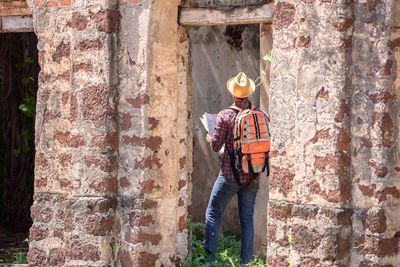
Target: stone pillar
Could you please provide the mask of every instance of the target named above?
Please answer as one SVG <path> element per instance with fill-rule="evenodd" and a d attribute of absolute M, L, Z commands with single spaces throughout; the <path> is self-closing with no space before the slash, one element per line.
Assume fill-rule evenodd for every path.
<path fill-rule="evenodd" d="M 117 52 L 118 56 L 119 104 L 118 108 L 120 116 L 119 179 L 119 195 L 118 218 L 121 229 L 118 236 L 119 248 L 119 259 L 122 266 L 174 266 L 178 264 L 180 256 L 187 253 L 187 210 L 190 205 L 191 183 L 190 178 L 192 162 L 191 101 L 190 67 L 188 63 L 189 49 L 185 28 L 180 28 L 177 22 L 179 1 L 144 1 L 125 1 L 120 3 L 121 25 Z"/>
<path fill-rule="evenodd" d="M 398 98 L 393 85 L 395 64 L 390 49 L 395 49 L 396 40 L 390 41 L 394 1 L 302 1 L 275 1 L 274 20 L 274 61 L 272 65 L 270 109 L 272 120 L 273 149 L 272 174 L 270 181 L 270 200 L 268 206 L 268 253 L 267 266 L 287 266 L 288 259 L 291 266 L 354 266 L 374 264 L 387 264 L 398 265 L 398 238 L 394 229 L 398 228 L 398 191 L 394 177 L 398 177 L 398 143 Z"/>
<path fill-rule="evenodd" d="M 119 28 L 119 14 L 114 5 L 109 5 L 109 1 L 70 1 L 66 0 L 50 1 L 36 1 L 28 1 L 34 18 L 34 28 L 38 38 L 39 61 L 41 68 L 37 101 L 36 120 L 36 133 L 35 188 L 34 203 L 31 209 L 33 224 L 30 230 L 29 266 L 107 266 L 111 263 L 116 226 L 115 221 L 116 196 L 118 188 L 117 172 L 118 168 L 117 95 L 114 62 L 114 49 L 116 41 L 116 32 Z"/>
<path fill-rule="evenodd" d="M 352 191 L 353 215 L 352 220 L 353 235 L 350 266 L 400 266 L 399 249 L 400 227 L 400 179 L 399 116 L 399 48 L 400 2 L 389 0 L 376 2 L 370 1 L 359 1 L 354 4 L 352 51 L 353 58 L 351 103 L 349 110 L 351 117 L 351 169 L 353 185 Z"/>

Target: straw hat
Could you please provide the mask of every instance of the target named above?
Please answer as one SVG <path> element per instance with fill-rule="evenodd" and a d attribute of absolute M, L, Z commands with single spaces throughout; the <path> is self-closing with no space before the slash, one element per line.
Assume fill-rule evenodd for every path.
<path fill-rule="evenodd" d="M 227 83 L 227 88 L 230 93 L 234 96 L 238 98 L 246 98 L 253 94 L 255 89 L 255 85 L 254 81 L 248 78 L 245 73 L 241 72 L 236 76 L 231 78 L 230 78 Z"/>

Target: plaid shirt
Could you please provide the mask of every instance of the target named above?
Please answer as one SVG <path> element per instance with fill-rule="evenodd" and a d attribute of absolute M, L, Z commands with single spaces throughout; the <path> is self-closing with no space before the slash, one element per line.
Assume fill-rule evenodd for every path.
<path fill-rule="evenodd" d="M 219 112 L 215 123 L 215 127 L 214 134 L 210 143 L 211 146 L 214 151 L 218 152 L 225 143 L 225 147 L 221 169 L 219 174 L 229 178 L 231 180 L 236 183 L 232 170 L 230 157 L 228 153 L 233 151 L 233 131 L 234 123 L 237 113 L 238 112 L 232 109 L 228 108 Z M 251 179 L 248 174 L 241 171 L 238 174 L 241 184 L 248 184 Z M 251 107 L 250 101 L 237 101 L 233 104 L 243 109 L 246 109 Z M 250 184 L 260 184 L 260 176 L 258 175 Z M 257 106 L 256 110 L 260 110 Z"/>

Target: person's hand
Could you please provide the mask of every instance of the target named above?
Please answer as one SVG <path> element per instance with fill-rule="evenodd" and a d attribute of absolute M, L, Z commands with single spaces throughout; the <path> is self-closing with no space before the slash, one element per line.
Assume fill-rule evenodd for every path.
<path fill-rule="evenodd" d="M 212 136 L 211 135 L 207 133 L 206 138 L 206 140 L 209 144 L 211 142 L 212 138 Z"/>

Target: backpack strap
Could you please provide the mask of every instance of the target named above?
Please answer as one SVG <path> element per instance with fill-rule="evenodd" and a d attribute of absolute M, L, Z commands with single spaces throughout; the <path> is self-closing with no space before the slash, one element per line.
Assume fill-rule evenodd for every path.
<path fill-rule="evenodd" d="M 262 169 L 262 172 L 266 171 L 264 170 L 267 169 L 267 176 L 271 175 L 270 174 L 269 158 L 269 152 L 266 152 L 264 165 Z"/>

